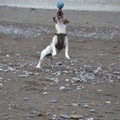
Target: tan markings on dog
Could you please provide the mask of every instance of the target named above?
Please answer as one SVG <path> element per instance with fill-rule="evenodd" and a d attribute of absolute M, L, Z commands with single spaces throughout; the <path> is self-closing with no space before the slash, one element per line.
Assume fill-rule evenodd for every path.
<path fill-rule="evenodd" d="M 66 19 L 64 19 L 63 22 L 65 24 L 69 23 L 70 22 Z"/>
<path fill-rule="evenodd" d="M 53 20 L 56 24 L 57 22 L 57 21 L 55 17 L 53 17 Z"/>

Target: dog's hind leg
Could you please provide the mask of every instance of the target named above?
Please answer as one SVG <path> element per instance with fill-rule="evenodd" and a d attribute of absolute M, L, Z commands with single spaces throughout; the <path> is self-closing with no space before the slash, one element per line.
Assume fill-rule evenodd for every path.
<path fill-rule="evenodd" d="M 41 52 L 39 61 L 36 67 L 36 68 L 41 69 L 41 65 L 43 60 L 46 55 L 46 50 L 45 49 Z"/>
<path fill-rule="evenodd" d="M 36 67 L 37 68 L 41 69 L 42 68 L 41 65 L 43 61 L 43 60 L 47 55 L 52 53 L 51 45 L 50 45 L 46 47 L 41 53 L 39 61 Z"/>
<path fill-rule="evenodd" d="M 40 57 L 40 59 L 36 67 L 36 68 L 41 69 L 41 67 L 42 59 Z"/>

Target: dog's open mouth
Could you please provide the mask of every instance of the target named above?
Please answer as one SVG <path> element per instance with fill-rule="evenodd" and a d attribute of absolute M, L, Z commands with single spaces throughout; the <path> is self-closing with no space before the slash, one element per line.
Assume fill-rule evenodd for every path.
<path fill-rule="evenodd" d="M 57 13 L 57 17 L 58 19 L 62 19 L 64 14 L 62 10 L 58 10 Z"/>

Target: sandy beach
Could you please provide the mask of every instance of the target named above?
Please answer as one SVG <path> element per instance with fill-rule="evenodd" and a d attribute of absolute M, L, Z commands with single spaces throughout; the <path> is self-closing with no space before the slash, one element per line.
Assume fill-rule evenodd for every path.
<path fill-rule="evenodd" d="M 64 11 L 65 16 L 71 21 L 68 25 L 69 49 L 70 60 L 67 60 L 64 56 L 64 50 L 57 56 L 53 58 L 52 65 L 48 65 L 48 61 L 47 59 L 43 65 L 44 69 L 45 70 L 41 71 L 35 68 L 39 59 L 39 55 L 42 50 L 51 42 L 54 31 L 54 24 L 51 18 L 56 15 L 56 10 L 29 9 L 19 8 L 0 7 L 0 120 L 65 120 L 69 119 L 74 120 L 75 116 L 79 120 L 119 120 L 120 116 L 120 46 L 120 12 L 98 12 L 76 11 Z"/>

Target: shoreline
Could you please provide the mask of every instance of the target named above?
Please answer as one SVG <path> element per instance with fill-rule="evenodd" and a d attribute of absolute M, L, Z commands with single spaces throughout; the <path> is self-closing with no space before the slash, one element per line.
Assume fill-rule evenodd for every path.
<path fill-rule="evenodd" d="M 72 9 L 80 10 L 95 11 L 120 11 L 120 7 L 119 4 L 120 4 L 119 0 L 100 0 L 102 1 L 98 0 L 91 1 L 89 0 L 84 1 L 82 0 L 64 0 L 65 7 L 64 7 L 66 11 L 67 9 L 71 10 L 69 9 L 74 10 Z M 57 1 L 55 0 L 50 1 L 48 0 L 36 0 L 32 1 L 26 0 L 18 1 L 20 0 L 14 0 L 8 1 L 10 0 L 4 0 L 6 1 L 1 1 L 0 4 L 2 5 L 6 5 L 15 7 L 16 6 L 20 7 L 33 8 L 39 8 L 54 9 L 52 8 L 56 9 L 56 5 Z"/>

